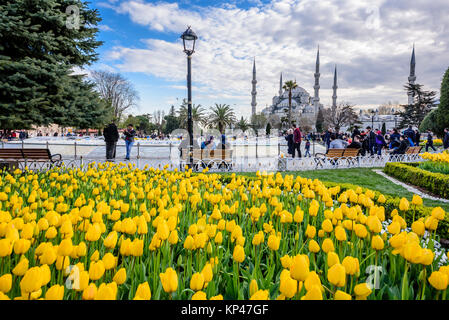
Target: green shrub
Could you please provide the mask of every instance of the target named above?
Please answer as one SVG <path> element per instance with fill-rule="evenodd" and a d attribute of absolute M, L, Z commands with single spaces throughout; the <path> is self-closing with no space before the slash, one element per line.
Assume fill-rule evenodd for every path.
<path fill-rule="evenodd" d="M 387 163 L 384 169 L 384 172 L 389 175 L 396 178 L 401 181 L 423 188 L 431 193 L 446 199 L 449 199 L 449 175 L 427 171 L 417 167 L 417 164 L 412 165 L 401 163 Z"/>

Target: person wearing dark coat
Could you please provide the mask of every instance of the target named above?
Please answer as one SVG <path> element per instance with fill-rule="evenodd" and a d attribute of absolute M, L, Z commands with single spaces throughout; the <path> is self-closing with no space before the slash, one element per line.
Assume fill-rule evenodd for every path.
<path fill-rule="evenodd" d="M 449 128 L 445 128 L 444 130 L 443 145 L 444 149 L 448 149 L 449 147 Z"/>
<path fill-rule="evenodd" d="M 433 151 L 437 151 L 436 150 L 433 144 L 433 135 L 431 131 L 429 130 L 427 130 L 427 142 L 425 148 L 427 153 L 428 152 L 429 147 L 433 149 Z"/>
<path fill-rule="evenodd" d="M 400 144 L 398 148 L 391 153 L 394 154 L 405 154 L 405 153 L 407 149 L 410 145 L 410 143 L 407 136 L 403 135 L 402 135 L 400 139 Z"/>
<path fill-rule="evenodd" d="M 103 134 L 105 139 L 106 145 L 106 159 L 109 161 L 115 159 L 116 153 L 116 145 L 119 138 L 119 133 L 117 127 L 114 122 L 112 122 L 104 129 Z"/>
<path fill-rule="evenodd" d="M 411 140 L 413 144 L 414 143 L 416 139 L 416 135 L 414 130 L 413 130 L 411 125 L 409 125 L 408 130 L 407 128 L 404 132 L 404 135 L 408 136 Z"/>
<path fill-rule="evenodd" d="M 292 129 L 289 129 L 285 138 L 287 142 L 288 150 L 287 149 L 288 154 L 292 155 L 293 158 L 294 154 L 294 144 L 293 133 Z"/>

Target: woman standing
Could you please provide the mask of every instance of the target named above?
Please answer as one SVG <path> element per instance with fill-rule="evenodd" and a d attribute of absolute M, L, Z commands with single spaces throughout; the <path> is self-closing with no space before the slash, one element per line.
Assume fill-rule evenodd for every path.
<path fill-rule="evenodd" d="M 285 138 L 287 142 L 288 150 L 287 149 L 288 154 L 290 154 L 293 158 L 294 152 L 294 143 L 293 130 L 291 129 L 290 128 L 287 132 L 287 136 L 286 134 Z"/>

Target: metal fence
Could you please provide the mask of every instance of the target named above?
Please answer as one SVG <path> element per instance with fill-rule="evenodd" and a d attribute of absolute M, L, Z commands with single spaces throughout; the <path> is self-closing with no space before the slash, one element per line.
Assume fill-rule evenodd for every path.
<path fill-rule="evenodd" d="M 1 142 L 1 148 L 44 148 L 49 149 L 52 154 L 61 154 L 64 159 L 90 159 L 105 160 L 106 150 L 105 143 L 80 143 L 76 141 L 72 143 L 55 143 L 47 141 L 43 142 L 30 142 L 22 140 L 22 141 Z M 260 142 L 258 138 L 253 141 L 248 141 L 243 144 L 231 144 L 231 149 L 233 149 L 233 160 L 240 158 L 268 158 L 279 157 L 287 154 L 287 143 L 279 141 L 276 144 L 271 141 L 268 143 Z M 170 141 L 165 141 L 161 143 L 149 144 L 137 141 L 131 150 L 131 158 L 136 160 L 140 159 L 145 160 L 165 160 L 172 161 L 179 158 L 179 151 L 178 149 L 179 143 L 174 143 Z M 116 149 L 117 155 L 117 159 L 124 158 L 126 153 L 126 144 L 117 144 Z M 321 152 L 326 148 L 321 144 L 312 140 L 310 152 L 314 155 L 317 151 Z M 304 143 L 301 146 L 302 152 L 305 152 Z"/>

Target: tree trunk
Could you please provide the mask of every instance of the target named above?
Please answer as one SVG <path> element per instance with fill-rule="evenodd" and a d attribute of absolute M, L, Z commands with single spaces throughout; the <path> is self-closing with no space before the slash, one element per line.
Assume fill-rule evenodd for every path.
<path fill-rule="evenodd" d="M 292 103 L 292 97 L 291 88 L 289 91 L 289 112 L 288 117 L 289 127 L 291 127 L 291 119 Z"/>

